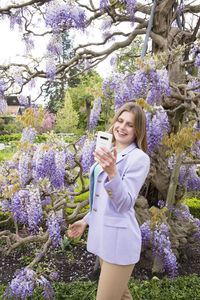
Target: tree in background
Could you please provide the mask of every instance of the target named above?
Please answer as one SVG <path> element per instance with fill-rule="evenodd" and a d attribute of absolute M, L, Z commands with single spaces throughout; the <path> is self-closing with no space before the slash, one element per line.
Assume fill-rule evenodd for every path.
<path fill-rule="evenodd" d="M 56 132 L 65 133 L 75 133 L 77 128 L 78 122 L 78 114 L 73 108 L 72 101 L 69 92 L 65 92 L 64 103 L 63 107 L 58 110 L 56 116 L 56 126 L 55 128 Z"/>
<path fill-rule="evenodd" d="M 74 87 L 81 81 L 75 76 L 78 71 L 76 67 L 69 69 L 69 73 L 62 72 L 60 80 L 54 81 L 49 81 L 45 83 L 44 90 L 44 94 L 45 102 L 47 101 L 46 107 L 50 112 L 55 114 L 62 106 L 64 101 L 65 93 L 67 87 Z M 47 46 L 48 52 L 50 57 L 55 55 L 55 65 L 59 66 L 59 65 L 63 64 L 67 61 L 73 57 L 73 51 L 72 42 L 69 38 L 65 31 L 61 36 L 56 36 L 50 40 Z"/>
<path fill-rule="evenodd" d="M 74 87 L 68 89 L 71 96 L 74 109 L 78 112 L 79 116 L 79 119 L 78 128 L 82 128 L 84 130 L 89 129 L 89 125 L 91 109 L 95 98 L 98 96 L 101 96 L 102 92 L 101 90 L 102 88 L 102 84 L 103 80 L 97 72 L 93 70 L 92 70 L 87 73 L 83 74 L 78 77 L 80 82 Z"/>

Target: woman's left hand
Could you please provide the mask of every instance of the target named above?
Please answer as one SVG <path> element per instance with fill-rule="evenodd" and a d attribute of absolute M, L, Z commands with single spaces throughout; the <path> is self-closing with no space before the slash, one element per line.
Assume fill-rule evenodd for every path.
<path fill-rule="evenodd" d="M 109 180 L 110 180 L 115 177 L 115 176 L 117 173 L 116 162 L 117 156 L 117 152 L 116 148 L 113 149 L 113 153 L 112 153 L 105 147 L 101 146 L 100 148 L 95 150 L 94 155 L 98 162 L 102 167 L 103 169 L 108 175 Z"/>

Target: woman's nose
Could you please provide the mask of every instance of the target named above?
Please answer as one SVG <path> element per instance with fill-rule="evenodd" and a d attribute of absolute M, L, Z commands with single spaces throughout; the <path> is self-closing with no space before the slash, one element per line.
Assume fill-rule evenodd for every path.
<path fill-rule="evenodd" d="M 125 123 L 121 123 L 120 126 L 121 129 L 124 129 L 125 127 Z"/>

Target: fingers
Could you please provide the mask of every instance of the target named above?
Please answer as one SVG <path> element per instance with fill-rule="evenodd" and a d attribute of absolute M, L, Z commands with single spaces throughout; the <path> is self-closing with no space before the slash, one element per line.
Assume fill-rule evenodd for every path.
<path fill-rule="evenodd" d="M 94 155 L 97 159 L 99 162 L 104 163 L 112 164 L 116 162 L 116 151 L 112 154 L 107 148 L 102 146 L 101 148 L 100 146 L 98 150 L 95 150 Z"/>
<path fill-rule="evenodd" d="M 72 229 L 70 228 L 67 232 L 68 236 L 71 238 L 78 238 L 81 234 L 78 230 L 74 229 Z"/>

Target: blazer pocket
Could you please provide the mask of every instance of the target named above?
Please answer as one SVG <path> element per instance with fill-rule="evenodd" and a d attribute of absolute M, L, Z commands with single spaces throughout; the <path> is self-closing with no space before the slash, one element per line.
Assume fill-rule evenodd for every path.
<path fill-rule="evenodd" d="M 105 218 L 104 216 L 104 225 L 110 227 L 126 228 L 128 227 L 128 222 L 126 218 L 116 217 L 110 217 L 106 216 Z"/>

